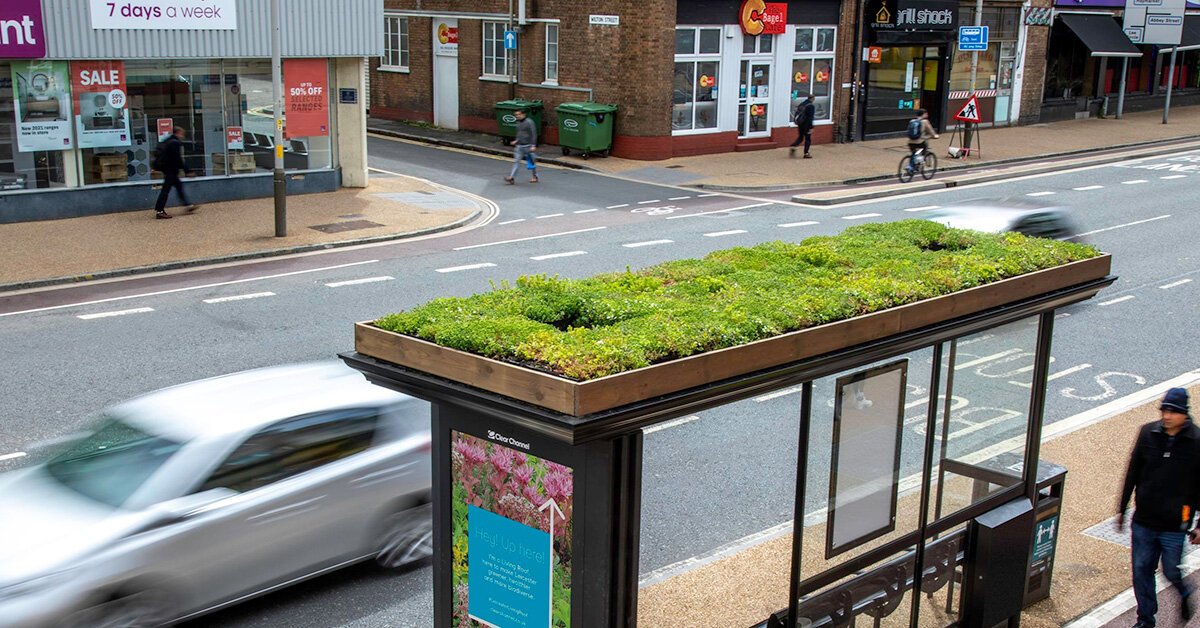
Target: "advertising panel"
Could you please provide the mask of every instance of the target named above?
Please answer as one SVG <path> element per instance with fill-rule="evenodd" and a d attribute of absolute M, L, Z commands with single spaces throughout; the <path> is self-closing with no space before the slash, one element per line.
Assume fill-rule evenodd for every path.
<path fill-rule="evenodd" d="M 458 57 L 459 32 L 456 19 L 443 19 L 438 21 L 436 28 L 436 40 L 434 43 L 434 52 L 436 56 Z"/>
<path fill-rule="evenodd" d="M 481 627 L 526 628 L 571 628 L 573 472 L 572 468 L 528 454 L 508 446 L 452 430 L 452 613 L 451 625 L 456 628 Z"/>
<path fill-rule="evenodd" d="M 79 147 L 86 148 L 129 146 L 131 142 L 124 65 L 122 61 L 72 61 L 70 65 L 75 123 Z"/>
<path fill-rule="evenodd" d="M 73 145 L 69 111 L 70 105 L 70 83 L 68 77 L 68 64 L 64 61 L 13 61 L 11 65 L 15 120 L 17 128 L 17 143 L 20 152 L 70 149 Z"/>
<path fill-rule="evenodd" d="M 282 62 L 285 87 L 285 114 L 286 118 L 285 137 L 292 138 L 329 135 L 329 104 L 327 59 L 287 59 Z"/>
<path fill-rule="evenodd" d="M 237 30 L 236 0 L 157 0 L 153 2 L 126 0 L 89 0 L 91 22 L 93 30 L 111 29 L 164 30 Z"/>
<path fill-rule="evenodd" d="M 20 59 L 41 58 L 46 55 L 46 44 L 44 40 L 41 4 L 40 0 L 5 0 L 0 5 L 0 59 Z"/>

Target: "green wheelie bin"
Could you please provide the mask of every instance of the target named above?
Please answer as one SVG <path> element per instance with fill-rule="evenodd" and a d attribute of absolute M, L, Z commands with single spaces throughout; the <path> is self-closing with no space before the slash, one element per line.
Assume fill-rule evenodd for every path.
<path fill-rule="evenodd" d="M 540 137 L 543 126 L 544 109 L 542 100 L 535 100 L 512 99 L 495 103 L 494 110 L 501 138 L 501 143 L 508 144 L 516 137 L 516 127 L 517 121 L 515 113 L 520 110 L 527 110 L 528 116 L 532 119 Z"/>
<path fill-rule="evenodd" d="M 612 146 L 614 118 L 618 107 L 614 105 L 589 102 L 575 102 L 560 104 L 556 109 L 558 117 L 559 142 L 563 155 L 569 155 L 572 149 L 580 151 L 585 159 L 594 154 L 608 155 Z"/>

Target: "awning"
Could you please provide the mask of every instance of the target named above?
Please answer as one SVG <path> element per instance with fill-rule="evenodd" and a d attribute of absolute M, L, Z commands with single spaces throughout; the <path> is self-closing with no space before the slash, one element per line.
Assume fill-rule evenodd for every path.
<path fill-rule="evenodd" d="M 1083 43 L 1091 52 L 1092 57 L 1139 57 L 1143 54 L 1129 39 L 1113 17 L 1108 14 L 1064 14 L 1059 16 L 1062 21 Z"/>
<path fill-rule="evenodd" d="M 1179 52 L 1183 52 L 1200 49 L 1200 15 L 1185 15 L 1182 34 L 1180 45 L 1177 48 Z M 1176 49 L 1173 47 L 1160 48 L 1160 52 L 1165 53 L 1169 53 Z"/>

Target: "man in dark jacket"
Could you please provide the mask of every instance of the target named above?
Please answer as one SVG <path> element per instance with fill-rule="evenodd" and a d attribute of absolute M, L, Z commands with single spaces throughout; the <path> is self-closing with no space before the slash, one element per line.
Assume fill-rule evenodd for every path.
<path fill-rule="evenodd" d="M 189 213 L 199 209 L 198 205 L 190 204 L 187 199 L 180 176 L 180 172 L 191 175 L 191 171 L 187 167 L 183 158 L 183 140 L 185 132 L 181 127 L 175 127 L 172 135 L 159 144 L 156 167 L 165 175 L 162 186 L 156 205 L 156 219 L 168 219 L 172 217 L 165 210 L 171 188 L 175 188 L 182 204 L 186 206 Z"/>
<path fill-rule="evenodd" d="M 815 105 L 811 92 L 798 107 L 794 115 L 794 121 L 798 128 L 798 136 L 789 149 L 789 156 L 794 157 L 797 147 L 803 142 L 804 147 L 803 158 L 810 158 L 811 134 L 815 117 Z"/>
<path fill-rule="evenodd" d="M 516 130 L 516 137 L 514 141 L 514 162 L 509 176 L 505 177 L 505 181 L 509 184 L 514 184 L 516 174 L 523 160 L 527 160 L 531 178 L 530 183 L 538 183 L 535 158 L 537 138 L 537 128 L 524 110 L 518 110 L 515 115 L 517 119 Z"/>
<path fill-rule="evenodd" d="M 1122 493 L 1117 525 L 1122 530 L 1130 497 L 1136 493 L 1135 510 L 1132 521 L 1132 577 L 1137 606 L 1137 627 L 1148 628 L 1155 626 L 1155 618 L 1158 608 L 1155 580 L 1156 564 L 1161 560 L 1164 574 L 1181 596 L 1181 611 L 1185 621 L 1192 616 L 1193 603 L 1188 585 L 1183 581 L 1179 567 L 1185 542 L 1190 538 L 1194 543 L 1199 540 L 1193 522 L 1196 507 L 1200 504 L 1200 429 L 1193 424 L 1188 413 L 1188 394 L 1184 388 L 1171 388 L 1160 403 L 1161 420 L 1142 426 L 1131 457 Z"/>

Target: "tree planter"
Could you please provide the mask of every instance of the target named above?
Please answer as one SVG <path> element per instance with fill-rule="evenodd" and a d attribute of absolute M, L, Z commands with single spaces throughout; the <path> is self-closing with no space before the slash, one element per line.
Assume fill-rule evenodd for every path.
<path fill-rule="evenodd" d="M 965 290 L 724 349 L 712 351 L 581 382 L 519 365 L 436 345 L 431 342 L 381 329 L 368 322 L 355 324 L 355 349 L 361 354 L 574 417 L 585 416 L 874 341 L 1105 278 L 1112 268 L 1109 254 L 1096 257 L 1014 277 Z"/>

